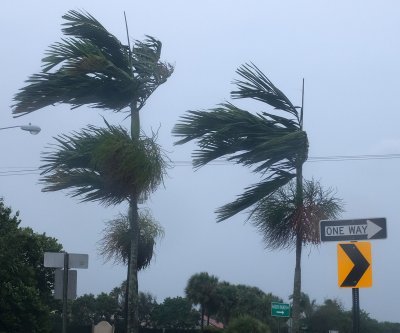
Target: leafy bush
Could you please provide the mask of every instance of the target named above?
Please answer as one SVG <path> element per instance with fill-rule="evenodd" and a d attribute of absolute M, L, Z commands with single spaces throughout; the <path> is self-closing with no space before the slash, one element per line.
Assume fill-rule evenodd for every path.
<path fill-rule="evenodd" d="M 270 329 L 267 325 L 260 321 L 252 317 L 247 315 L 243 315 L 232 320 L 229 325 L 226 331 L 226 333 L 271 333 Z"/>
<path fill-rule="evenodd" d="M 223 331 L 224 330 L 211 326 L 205 326 L 203 332 L 204 333 L 222 333 Z"/>

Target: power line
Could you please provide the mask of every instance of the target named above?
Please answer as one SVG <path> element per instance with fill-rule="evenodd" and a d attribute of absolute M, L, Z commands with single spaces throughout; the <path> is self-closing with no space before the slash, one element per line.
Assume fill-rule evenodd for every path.
<path fill-rule="evenodd" d="M 309 157 L 306 163 L 329 162 L 336 162 L 357 161 L 380 160 L 400 159 L 400 154 L 378 154 L 372 155 L 346 155 L 324 156 L 315 156 Z M 10 176 L 33 175 L 39 175 L 40 171 L 38 167 L 19 167 L 13 166 L 11 167 L 0 167 L 0 177 Z M 192 162 L 187 160 L 178 160 L 176 161 L 172 161 L 173 167 L 188 166 L 192 166 Z M 220 159 L 222 160 L 216 160 L 208 163 L 208 165 L 221 166 L 228 165 L 232 165 L 232 163 L 228 161 Z"/>
<path fill-rule="evenodd" d="M 309 162 L 318 162 L 335 161 L 339 161 L 337 162 L 344 161 L 367 160 L 371 160 L 390 159 L 396 159 L 400 158 L 400 154 L 377 154 L 375 155 L 343 155 L 333 156 L 311 157 L 306 161 Z"/>
<path fill-rule="evenodd" d="M 376 154 L 374 155 L 347 155 L 325 156 L 313 156 L 308 158 L 306 162 L 312 163 L 321 162 L 332 162 L 355 161 L 373 160 L 392 159 L 400 159 L 400 154 Z M 209 162 L 208 165 L 223 165 L 232 164 L 231 162 L 224 160 L 218 160 L 213 162 Z M 193 164 L 191 161 L 173 161 L 174 166 L 185 166 Z"/>

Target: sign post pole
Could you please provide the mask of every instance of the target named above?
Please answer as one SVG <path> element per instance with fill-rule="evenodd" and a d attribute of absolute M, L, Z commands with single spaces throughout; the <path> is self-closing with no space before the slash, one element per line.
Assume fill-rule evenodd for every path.
<path fill-rule="evenodd" d="M 386 218 L 365 218 L 363 219 L 341 220 L 324 220 L 320 221 L 320 238 L 321 242 L 332 241 L 351 241 L 351 243 L 342 243 L 337 245 L 338 263 L 338 277 L 339 287 L 344 288 L 352 288 L 352 305 L 353 333 L 360 333 L 360 310 L 359 287 L 372 287 L 372 271 L 371 266 L 372 262 L 371 253 L 371 246 L 369 242 L 363 242 L 359 243 L 356 241 L 365 240 L 383 239 L 387 238 Z"/>
<path fill-rule="evenodd" d="M 62 329 L 62 333 L 67 333 L 67 306 L 68 286 L 68 280 L 69 260 L 69 255 L 66 251 L 64 254 L 64 262 L 63 283 L 63 301 L 62 299 L 63 305 L 63 312 Z"/>
<path fill-rule="evenodd" d="M 63 267 L 62 278 L 57 272 L 62 270 L 56 270 L 55 279 L 54 293 L 54 297 L 57 298 L 62 299 L 63 304 L 62 311 L 62 333 L 67 333 L 67 303 L 68 297 L 73 300 L 76 296 L 76 271 L 72 271 L 68 270 L 71 268 L 88 268 L 88 254 L 76 254 L 64 252 L 44 252 L 44 267 L 55 268 L 59 269 Z M 70 290 L 74 291 L 74 295 L 68 295 L 68 287 L 69 273 L 74 272 L 75 275 L 71 274 L 71 281 L 69 281 L 75 285 L 70 286 Z M 58 290 L 57 278 L 59 275 L 62 282 L 62 287 L 60 286 Z"/>
<path fill-rule="evenodd" d="M 359 288 L 352 288 L 352 300 L 353 304 L 352 308 L 353 316 L 353 333 L 359 333 L 360 331 L 360 311 L 359 292 Z"/>

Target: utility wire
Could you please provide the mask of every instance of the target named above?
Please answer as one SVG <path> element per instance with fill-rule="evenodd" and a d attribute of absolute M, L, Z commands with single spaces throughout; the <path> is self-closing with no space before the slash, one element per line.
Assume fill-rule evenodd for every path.
<path fill-rule="evenodd" d="M 329 162 L 336 162 L 357 161 L 380 160 L 400 159 L 400 153 L 398 154 L 386 154 L 364 155 L 347 155 L 325 156 L 317 156 L 309 157 L 306 163 Z M 40 175 L 40 170 L 36 167 L 0 167 L 0 177 L 10 176 L 33 175 Z M 184 160 L 178 160 L 176 161 L 172 161 L 173 167 L 188 166 L 192 166 L 192 162 Z M 219 166 L 228 165 L 232 165 L 232 163 L 228 161 L 222 159 L 207 163 L 210 165 Z"/>

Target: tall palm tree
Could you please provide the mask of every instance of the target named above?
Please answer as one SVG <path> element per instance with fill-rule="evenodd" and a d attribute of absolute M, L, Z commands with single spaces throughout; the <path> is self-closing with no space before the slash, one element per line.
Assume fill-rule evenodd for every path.
<path fill-rule="evenodd" d="M 95 108 L 118 112 L 123 111 L 129 112 L 131 119 L 131 141 L 140 141 L 140 123 L 139 112 L 153 92 L 166 81 L 173 71 L 173 67 L 169 64 L 160 61 L 162 43 L 149 35 L 144 41 L 135 41 L 131 47 L 129 39 L 128 45 L 124 45 L 92 16 L 85 12 L 72 10 L 62 17 L 66 20 L 62 31 L 66 37 L 59 42 L 52 45 L 47 51 L 43 61 L 42 71 L 29 77 L 25 86 L 14 96 L 15 103 L 13 107 L 14 116 L 21 116 L 45 107 L 61 103 L 68 104 L 75 108 L 86 105 Z M 137 266 L 138 242 L 138 203 L 142 193 L 136 188 L 131 188 L 128 198 L 130 208 L 131 252 L 128 268 L 129 284 L 129 307 L 128 332 L 138 332 L 137 310 L 138 299 Z M 82 190 L 84 195 L 89 192 L 90 185 L 83 185 Z M 112 199 L 113 193 L 109 193 L 107 200 L 117 202 L 122 198 Z M 92 200 L 91 196 L 87 195 L 86 200 Z M 93 199 L 98 200 L 96 191 Z"/>
<path fill-rule="evenodd" d="M 303 129 L 303 107 L 297 107 L 253 64 L 244 64 L 237 71 L 242 80 L 235 80 L 237 90 L 231 92 L 231 98 L 236 99 L 244 99 L 249 98 L 266 104 L 274 108 L 274 112 L 264 112 L 253 114 L 230 103 L 226 102 L 213 109 L 201 111 L 189 111 L 181 118 L 181 122 L 174 126 L 173 134 L 181 139 L 175 144 L 183 144 L 192 140 L 197 140 L 199 148 L 193 152 L 193 164 L 196 169 L 216 159 L 224 157 L 229 161 L 253 168 L 253 172 L 258 173 L 263 177 L 260 182 L 249 187 L 235 200 L 217 209 L 217 221 L 223 221 L 246 209 L 253 207 L 296 177 L 296 207 L 303 207 L 302 167 L 308 156 L 308 141 L 306 133 Z M 299 313 L 299 304 L 301 284 L 301 271 L 300 264 L 302 241 L 300 223 L 297 223 L 298 228 L 295 232 L 296 238 L 296 261 L 294 282 L 293 317 L 295 329 L 294 333 L 298 331 Z"/>

